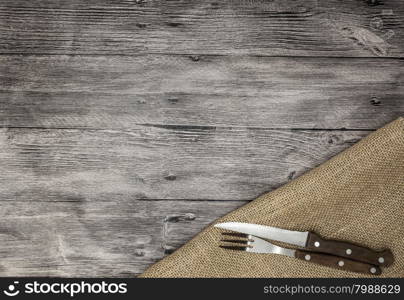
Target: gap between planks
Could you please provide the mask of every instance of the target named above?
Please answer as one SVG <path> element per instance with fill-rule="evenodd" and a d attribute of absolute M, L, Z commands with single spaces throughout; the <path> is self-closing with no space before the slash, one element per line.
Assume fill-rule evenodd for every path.
<path fill-rule="evenodd" d="M 134 124 L 135 126 L 152 127 L 164 129 L 173 129 L 177 130 L 186 129 L 214 129 L 218 128 L 225 129 L 234 129 L 238 128 L 243 129 L 259 130 L 276 131 L 360 131 L 371 132 L 377 130 L 376 128 L 294 128 L 272 127 L 241 126 L 232 126 L 210 125 L 187 125 L 183 124 L 179 125 L 171 124 Z M 64 130 L 99 131 L 113 131 L 126 132 L 131 130 L 125 130 L 105 128 L 69 127 L 59 127 L 51 126 L 53 127 L 39 126 L 0 126 L 0 129 L 22 129 L 45 130 Z"/>
<path fill-rule="evenodd" d="M 187 52 L 189 53 L 151 52 L 135 54 L 125 53 L 107 53 L 103 54 L 95 53 L 68 53 L 70 52 L 62 53 L 35 53 L 13 52 L 0 52 L 0 56 L 12 56 L 35 57 L 35 56 L 42 57 L 95 57 L 93 58 L 102 57 L 134 57 L 159 56 L 189 57 L 197 60 L 204 57 L 224 57 L 262 58 L 278 58 L 283 59 L 288 58 L 295 59 L 299 58 L 308 59 L 340 59 L 363 60 L 387 60 L 385 59 L 394 60 L 404 60 L 404 57 L 398 56 L 346 56 L 316 55 L 283 55 L 275 54 L 277 55 L 265 54 L 231 54 L 233 53 L 223 54 L 218 53 L 216 54 L 206 53 L 206 54 Z"/>

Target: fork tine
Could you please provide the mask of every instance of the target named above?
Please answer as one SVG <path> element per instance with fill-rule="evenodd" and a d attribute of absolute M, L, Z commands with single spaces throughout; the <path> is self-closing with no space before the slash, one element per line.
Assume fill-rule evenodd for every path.
<path fill-rule="evenodd" d="M 248 248 L 247 247 L 239 246 L 230 246 L 220 245 L 219 247 L 230 250 L 244 251 Z"/>
<path fill-rule="evenodd" d="M 246 244 L 248 243 L 248 240 L 238 240 L 226 239 L 222 239 L 221 242 L 233 243 Z"/>
<path fill-rule="evenodd" d="M 227 232 L 222 232 L 222 235 L 237 237 L 243 237 L 245 238 L 249 235 L 241 233 Z"/>

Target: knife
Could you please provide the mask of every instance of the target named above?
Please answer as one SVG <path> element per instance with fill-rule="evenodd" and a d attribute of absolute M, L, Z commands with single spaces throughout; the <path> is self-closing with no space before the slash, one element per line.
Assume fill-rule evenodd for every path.
<path fill-rule="evenodd" d="M 282 242 L 295 245 L 316 252 L 320 252 L 334 255 L 379 266 L 390 266 L 394 261 L 393 253 L 388 249 L 377 251 L 353 244 L 353 243 L 335 240 L 324 239 L 314 232 L 304 231 L 295 231 L 263 225 L 235 222 L 227 222 L 225 223 L 219 223 L 213 226 L 215 227 L 251 235 L 263 238 Z"/>

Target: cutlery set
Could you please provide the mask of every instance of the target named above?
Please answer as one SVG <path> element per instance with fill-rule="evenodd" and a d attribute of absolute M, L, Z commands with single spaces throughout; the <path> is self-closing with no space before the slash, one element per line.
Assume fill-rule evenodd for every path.
<path fill-rule="evenodd" d="M 255 224 L 234 222 L 216 224 L 215 227 L 232 231 L 232 232 L 222 232 L 223 237 L 220 247 L 229 250 L 234 250 L 266 254 L 276 254 L 283 255 L 326 266 L 348 271 L 363 273 L 371 275 L 381 275 L 381 267 L 388 267 L 395 261 L 392 252 L 388 249 L 377 251 L 348 242 L 325 239 L 313 232 L 309 232 L 293 231 L 274 227 Z M 291 244 L 299 247 L 302 249 L 291 249 L 278 246 L 271 243 L 265 239 Z"/>

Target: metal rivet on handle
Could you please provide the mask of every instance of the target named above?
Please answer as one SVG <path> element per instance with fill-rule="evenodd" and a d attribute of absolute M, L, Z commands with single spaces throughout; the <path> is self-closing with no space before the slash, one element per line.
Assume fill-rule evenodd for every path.
<path fill-rule="evenodd" d="M 305 260 L 309 261 L 311 258 L 312 257 L 308 254 L 306 255 L 305 256 Z"/>
<path fill-rule="evenodd" d="M 385 261 L 383 257 L 379 257 L 378 260 L 379 263 L 384 263 L 384 261 Z"/>
<path fill-rule="evenodd" d="M 343 262 L 342 260 L 338 262 L 338 265 L 341 267 L 345 266 L 344 265 L 344 260 Z"/>
<path fill-rule="evenodd" d="M 377 272 L 375 271 L 377 271 L 375 267 L 372 267 L 370 270 L 370 272 L 373 274 Z"/>
<path fill-rule="evenodd" d="M 347 255 L 351 255 L 352 254 L 352 250 L 351 249 L 347 249 L 346 252 Z"/>
<path fill-rule="evenodd" d="M 320 245 L 320 244 L 317 240 L 314 244 L 315 247 L 319 247 Z"/>

